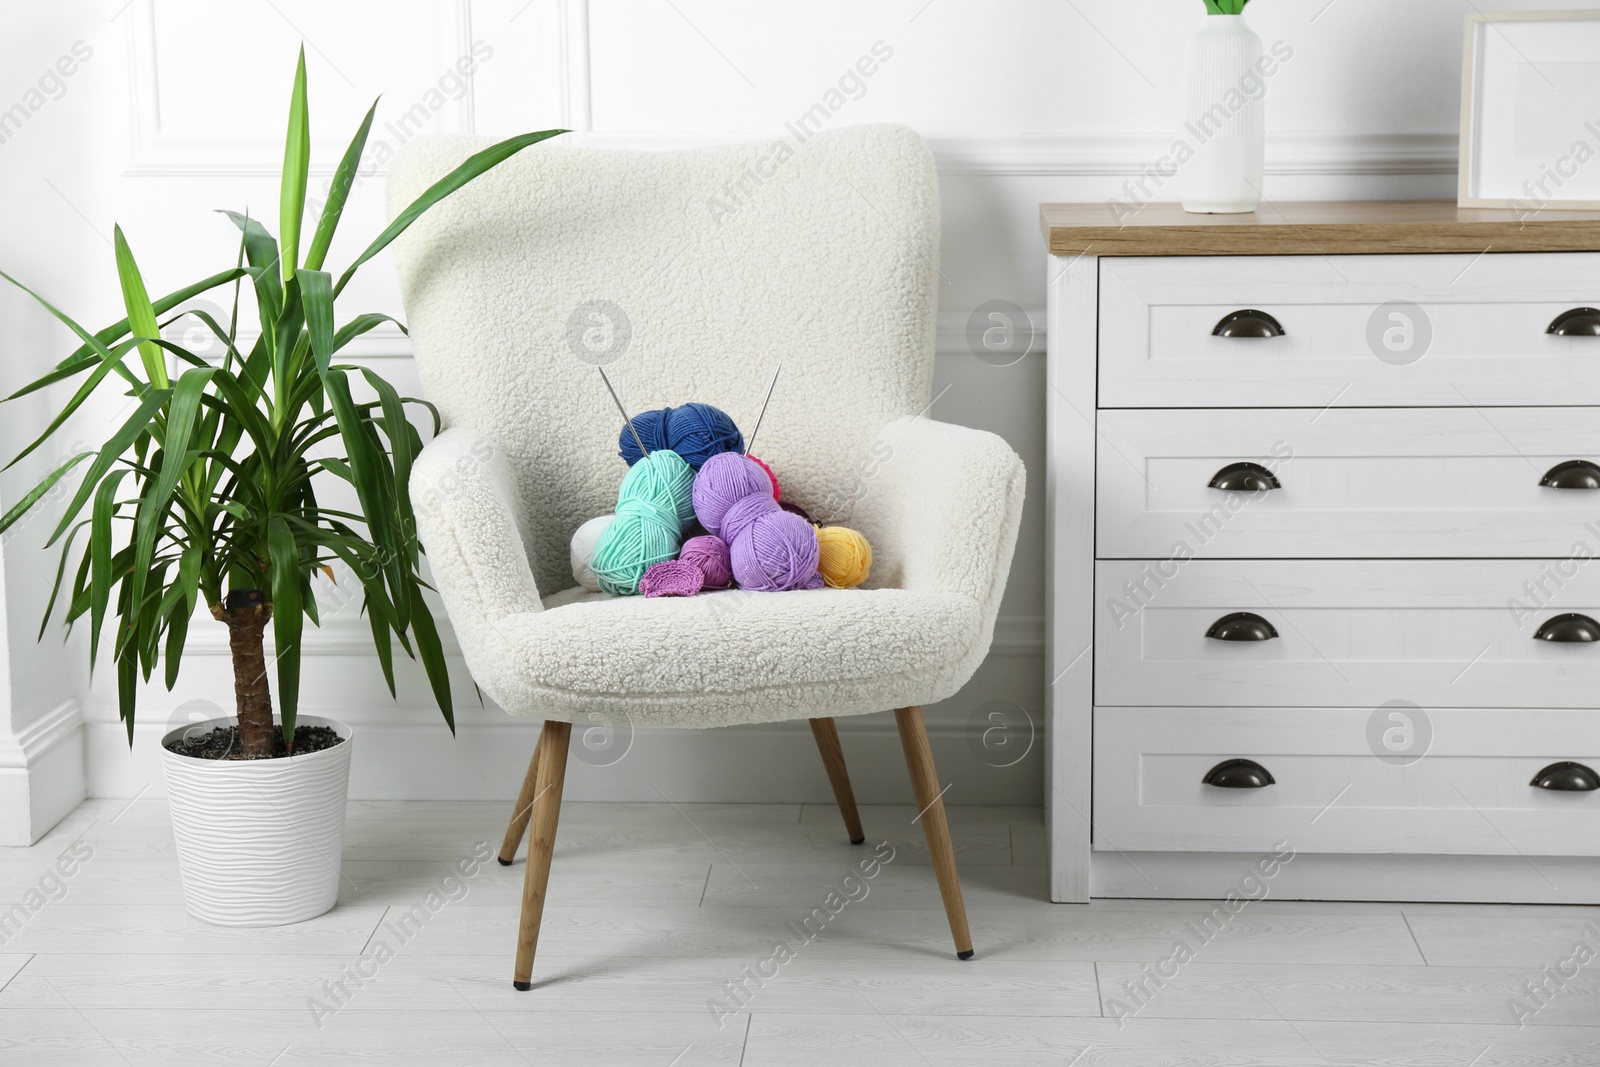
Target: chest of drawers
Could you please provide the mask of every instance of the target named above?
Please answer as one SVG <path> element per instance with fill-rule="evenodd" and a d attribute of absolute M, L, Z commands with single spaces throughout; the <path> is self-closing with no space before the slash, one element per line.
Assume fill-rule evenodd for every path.
<path fill-rule="evenodd" d="M 1276 205 L 1244 216 L 1192 216 L 1160 204 L 1118 221 L 1103 206 L 1045 205 L 1041 221 L 1049 247 L 1049 668 L 1048 797 L 1053 898 L 1226 896 L 1265 854 L 1294 850 L 1272 887 L 1274 897 L 1600 903 L 1600 309 L 1600 213 L 1541 213 L 1531 218 L 1434 202 Z"/>

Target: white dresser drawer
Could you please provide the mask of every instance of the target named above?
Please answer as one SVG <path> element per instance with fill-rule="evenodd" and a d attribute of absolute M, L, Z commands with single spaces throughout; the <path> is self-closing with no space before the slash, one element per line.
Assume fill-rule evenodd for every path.
<path fill-rule="evenodd" d="M 1112 408 L 1190 407 L 1520 404 L 1525 405 L 1600 404 L 1600 336 L 1551 336 L 1546 329 L 1564 311 L 1600 305 L 1600 253 L 1490 255 L 1445 255 L 1113 258 L 1100 261 L 1099 340 L 1099 405 Z M 1265 311 L 1282 325 L 1283 336 L 1268 338 L 1219 337 L 1212 333 L 1224 316 L 1239 310 Z"/>
<path fill-rule="evenodd" d="M 1600 561 L 1550 560 L 1240 560 L 1102 561 L 1096 564 L 1095 699 L 1096 705 L 1237 706 L 1375 706 L 1391 699 L 1407 699 L 1428 707 L 1511 707 L 1592 708 L 1600 706 L 1600 641 L 1553 641 L 1535 637 L 1544 625 L 1567 613 L 1581 613 L 1600 627 Z M 1267 626 L 1244 620 L 1229 629 L 1235 640 L 1207 636 L 1217 622 L 1240 611 L 1254 614 Z M 1571 620 L 1556 630 L 1564 636 L 1581 636 L 1583 621 Z M 1253 626 L 1265 639 L 1246 639 Z"/>
<path fill-rule="evenodd" d="M 1553 408 L 1298 409 L 1101 411 L 1097 452 L 1096 554 L 1103 558 L 1167 557 L 1181 544 L 1192 554 L 1208 557 L 1398 557 L 1565 556 L 1581 537 L 1600 548 L 1600 537 L 1584 525 L 1600 518 L 1600 491 L 1543 487 L 1540 480 L 1563 462 L 1600 462 L 1600 410 Z M 1231 493 L 1210 485 L 1225 467 L 1249 461 L 1271 470 L 1282 487 L 1253 493 Z"/>
<path fill-rule="evenodd" d="M 1533 787 L 1530 779 L 1555 762 L 1574 761 L 1600 771 L 1600 712 L 1511 709 L 1398 710 L 1407 717 L 1414 737 L 1425 731 L 1430 737 L 1405 757 L 1378 758 L 1369 739 L 1375 713 L 1373 708 L 1095 708 L 1094 847 L 1099 850 L 1268 852 L 1285 839 L 1297 852 L 1567 855 L 1600 856 L 1600 791 L 1566 792 Z M 1209 770 L 1232 759 L 1249 759 L 1266 769 L 1274 783 L 1261 788 L 1224 788 L 1204 783 Z M 1408 728 L 1380 708 L 1378 730 Z"/>

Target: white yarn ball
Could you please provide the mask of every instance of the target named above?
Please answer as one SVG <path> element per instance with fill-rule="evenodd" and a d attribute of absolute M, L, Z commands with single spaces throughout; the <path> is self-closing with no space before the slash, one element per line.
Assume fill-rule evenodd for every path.
<path fill-rule="evenodd" d="M 595 548 L 603 533 L 615 519 L 615 514 L 607 514 L 588 520 L 577 529 L 571 541 L 570 555 L 573 577 L 579 585 L 588 590 L 596 592 L 601 591 L 599 580 L 591 566 L 591 561 Z"/>

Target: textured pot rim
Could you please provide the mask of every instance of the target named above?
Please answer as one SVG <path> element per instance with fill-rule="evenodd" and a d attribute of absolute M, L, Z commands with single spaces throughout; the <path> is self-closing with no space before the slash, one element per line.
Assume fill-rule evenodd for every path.
<path fill-rule="evenodd" d="M 220 717 L 173 728 L 163 735 L 160 743 L 162 758 L 182 764 L 220 768 L 225 767 L 244 768 L 251 767 L 307 764 L 317 762 L 324 758 L 339 758 L 346 752 L 353 736 L 353 730 L 347 724 L 321 716 L 304 714 L 297 716 L 297 725 L 317 725 L 331 727 L 341 738 L 341 744 L 302 755 L 259 760 L 220 760 L 188 756 L 173 751 L 167 747 L 167 742 L 175 737 L 197 728 L 236 726 L 238 721 L 233 717 Z"/>

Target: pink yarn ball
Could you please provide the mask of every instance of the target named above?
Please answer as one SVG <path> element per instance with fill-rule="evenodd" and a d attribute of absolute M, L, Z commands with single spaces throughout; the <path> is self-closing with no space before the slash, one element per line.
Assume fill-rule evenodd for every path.
<path fill-rule="evenodd" d="M 750 461 L 754 463 L 762 469 L 770 480 L 772 485 L 772 494 L 775 500 L 781 500 L 781 488 L 778 480 L 775 474 L 770 467 L 762 460 L 754 456 L 746 456 Z"/>
<path fill-rule="evenodd" d="M 724 452 L 710 457 L 696 474 L 692 491 L 692 499 L 696 517 L 710 534 L 723 536 L 722 524 L 725 514 L 739 501 L 752 495 L 764 496 L 771 502 L 772 481 L 762 467 L 748 458 L 736 452 Z"/>
<path fill-rule="evenodd" d="M 704 535 L 691 538 L 684 543 L 678 559 L 697 567 L 703 575 L 703 584 L 705 589 L 723 589 L 733 584 L 729 546 L 721 538 L 713 535 Z"/>
<path fill-rule="evenodd" d="M 655 563 L 648 568 L 639 583 L 639 591 L 646 597 L 693 596 L 702 591 L 704 576 L 699 568 L 692 563 L 679 560 L 669 560 Z"/>

